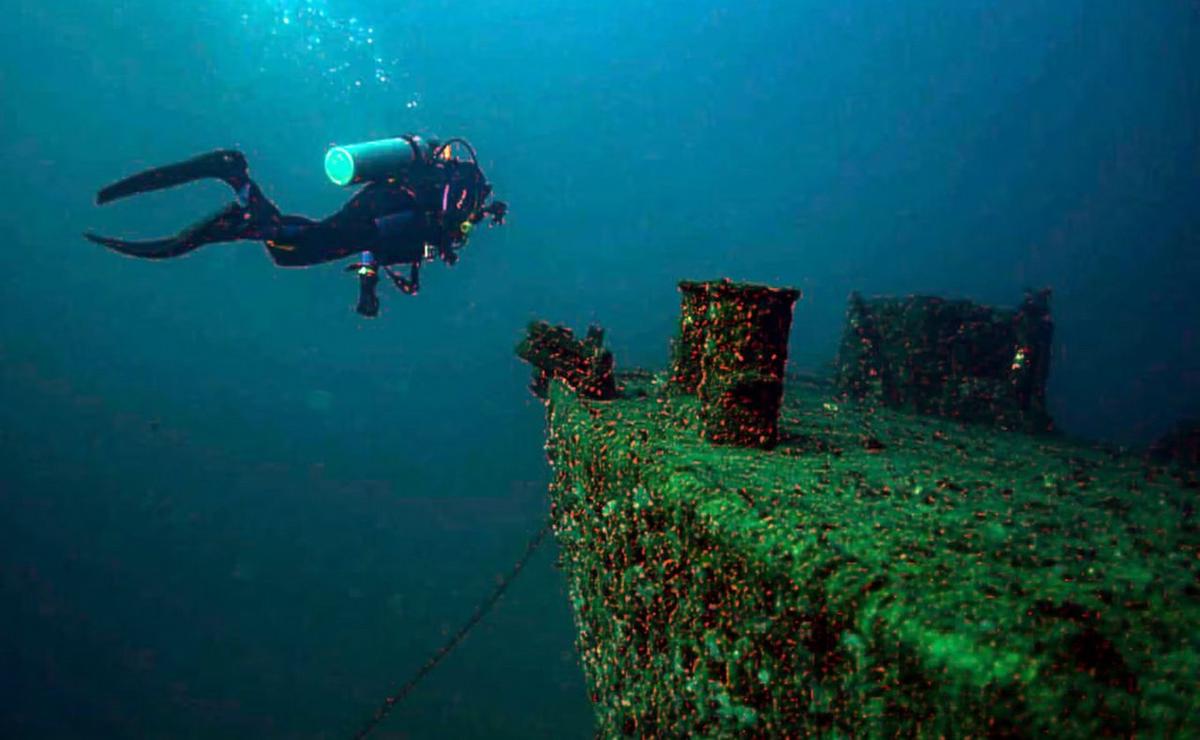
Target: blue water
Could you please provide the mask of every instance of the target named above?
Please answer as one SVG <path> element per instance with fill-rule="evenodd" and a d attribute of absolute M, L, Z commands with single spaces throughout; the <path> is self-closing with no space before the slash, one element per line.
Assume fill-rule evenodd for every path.
<path fill-rule="evenodd" d="M 514 560 L 546 512 L 542 414 L 512 349 L 528 319 L 605 324 L 619 364 L 663 366 L 677 311 L 676 279 L 725 276 L 801 287 L 791 351 L 797 367 L 820 370 L 834 355 L 848 293 L 936 293 L 1012 305 L 1025 287 L 1052 286 L 1056 329 L 1050 408 L 1066 432 L 1121 444 L 1146 444 L 1181 416 L 1200 414 L 1200 236 L 1200 7 L 1184 0 L 837 2 L 482 2 L 61 0 L 2 0 L 0 32 L 0 230 L 0 737 L 343 738 L 453 630 Z M 383 315 L 370 322 L 352 312 L 357 287 L 337 266 L 283 272 L 253 243 L 207 247 L 181 260 L 153 263 L 124 259 L 80 239 L 83 229 L 140 237 L 170 233 L 229 197 L 212 183 L 95 208 L 94 190 L 129 172 L 223 146 L 244 150 L 257 180 L 285 211 L 324 215 L 348 196 L 322 177 L 326 146 L 411 131 L 469 136 L 512 215 L 508 226 L 477 235 L 455 268 L 429 267 L 416 299 L 382 289 Z M 590 738 L 592 714 L 572 644 L 574 628 L 551 547 L 542 550 L 495 611 L 389 719 L 381 738 Z"/>

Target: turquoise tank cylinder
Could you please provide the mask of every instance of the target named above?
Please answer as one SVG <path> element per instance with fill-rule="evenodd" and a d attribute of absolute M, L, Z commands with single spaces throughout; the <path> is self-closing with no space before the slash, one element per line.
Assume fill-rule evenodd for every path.
<path fill-rule="evenodd" d="M 326 153 L 324 162 L 325 172 L 332 182 L 340 186 L 383 180 L 397 176 L 419 161 L 417 149 L 421 143 L 419 139 L 414 139 L 412 143 L 403 138 L 388 138 L 368 142 L 331 147 Z"/>

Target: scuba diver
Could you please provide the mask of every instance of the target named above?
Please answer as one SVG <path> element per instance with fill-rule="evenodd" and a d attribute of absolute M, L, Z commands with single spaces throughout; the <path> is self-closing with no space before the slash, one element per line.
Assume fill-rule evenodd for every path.
<path fill-rule="evenodd" d="M 475 225 L 490 217 L 490 225 L 503 224 L 508 208 L 503 201 L 486 202 L 493 191 L 478 163 L 475 149 L 461 137 L 439 142 L 408 134 L 399 137 L 330 148 L 325 157 L 325 172 L 336 185 L 365 184 L 339 211 L 319 221 L 282 213 L 249 177 L 245 155 L 235 150 L 218 150 L 177 163 L 147 170 L 102 188 L 95 199 L 99 205 L 136 194 L 164 189 L 206 178 L 223 180 L 234 191 L 236 200 L 173 237 L 144 241 L 127 241 L 85 232 L 84 237 L 120 253 L 146 259 L 163 259 L 183 255 L 207 244 L 244 240 L 263 241 L 276 264 L 282 267 L 303 267 L 339 260 L 358 251 L 359 259 L 346 268 L 359 276 L 358 313 L 371 317 L 380 310 L 376 289 L 381 269 L 406 295 L 419 291 L 419 269 L 424 262 L 439 259 L 452 266 Z M 470 156 L 462 160 L 454 153 L 457 145 Z M 392 268 L 407 264 L 407 277 Z"/>

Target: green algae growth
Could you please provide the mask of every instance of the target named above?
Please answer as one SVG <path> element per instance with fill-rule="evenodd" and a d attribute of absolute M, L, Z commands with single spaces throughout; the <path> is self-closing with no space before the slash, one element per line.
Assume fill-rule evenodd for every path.
<path fill-rule="evenodd" d="M 623 396 L 613 401 L 583 401 L 555 380 L 548 397 L 548 455 L 553 466 L 552 517 L 578 628 L 577 643 L 602 736 L 803 736 L 1181 736 L 1200 733 L 1200 534 L 1194 512 L 1196 481 L 1126 454 L 1051 436 L 1032 436 L 841 401 L 819 386 L 789 387 L 782 411 L 780 444 L 771 451 L 713 446 L 700 438 L 697 399 L 666 392 L 667 376 L 623 375 Z"/>

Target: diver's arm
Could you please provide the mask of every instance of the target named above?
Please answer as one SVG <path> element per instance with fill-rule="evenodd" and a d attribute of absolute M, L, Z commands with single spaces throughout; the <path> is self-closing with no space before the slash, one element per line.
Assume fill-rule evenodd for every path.
<path fill-rule="evenodd" d="M 410 295 L 414 295 L 418 293 L 420 288 L 419 279 L 419 275 L 420 263 L 410 263 L 410 274 L 408 278 L 398 274 L 389 266 L 385 266 L 384 270 L 389 277 L 398 288 L 403 292 Z"/>

